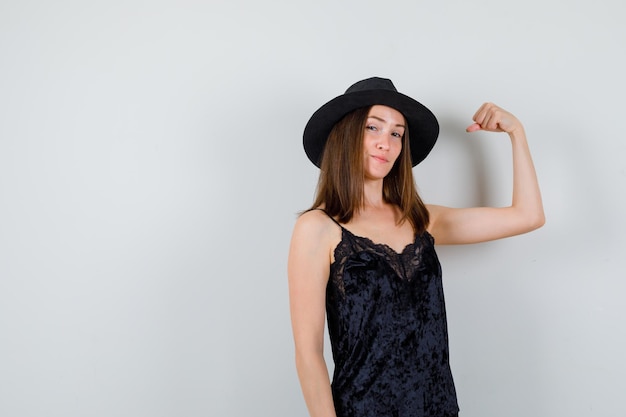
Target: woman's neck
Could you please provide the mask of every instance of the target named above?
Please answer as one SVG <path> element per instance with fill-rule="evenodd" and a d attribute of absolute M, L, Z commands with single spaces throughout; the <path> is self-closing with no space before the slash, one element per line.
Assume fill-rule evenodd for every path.
<path fill-rule="evenodd" d="M 387 204 L 385 203 L 383 196 L 383 180 L 369 181 L 365 180 L 364 187 L 364 199 L 363 203 L 364 207 L 381 207 Z"/>

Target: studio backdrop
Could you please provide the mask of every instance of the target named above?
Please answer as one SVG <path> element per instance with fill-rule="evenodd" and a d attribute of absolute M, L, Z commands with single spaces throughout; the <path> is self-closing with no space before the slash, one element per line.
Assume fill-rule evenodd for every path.
<path fill-rule="evenodd" d="M 439 247 L 448 313 L 452 368 L 463 417 L 530 416 L 623 417 L 626 336 L 624 295 L 626 291 L 626 176 L 624 128 L 626 13 L 621 1 L 362 1 L 119 1 L 26 0 L 0 3 L 0 416 L 13 417 L 307 416 L 296 373 L 289 315 L 286 263 L 291 231 L 298 213 L 312 204 L 318 173 L 302 150 L 302 133 L 307 120 L 318 107 L 360 79 L 375 76 L 391 78 L 398 89 L 428 106 L 440 121 L 441 135 L 429 158 L 413 170 L 423 200 L 456 207 L 509 204 L 511 196 L 510 142 L 505 134 L 464 133 L 477 107 L 489 100 L 514 113 L 525 125 L 542 189 L 547 220 L 545 227 L 523 236 L 472 246 Z"/>

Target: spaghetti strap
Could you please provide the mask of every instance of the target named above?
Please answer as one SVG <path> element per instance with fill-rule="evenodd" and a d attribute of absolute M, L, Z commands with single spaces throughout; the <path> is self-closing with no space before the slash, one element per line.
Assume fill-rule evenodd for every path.
<path fill-rule="evenodd" d="M 314 210 L 319 210 L 326 214 L 329 218 L 343 230 L 345 228 L 331 216 L 325 210 L 321 208 L 317 208 Z"/>

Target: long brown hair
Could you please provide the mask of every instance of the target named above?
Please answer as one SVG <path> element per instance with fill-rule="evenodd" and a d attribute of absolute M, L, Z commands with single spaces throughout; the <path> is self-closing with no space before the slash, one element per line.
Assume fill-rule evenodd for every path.
<path fill-rule="evenodd" d="M 348 223 L 364 204 L 364 193 L 363 138 L 370 107 L 365 107 L 351 112 L 335 124 L 328 137 L 322 157 L 316 197 L 311 209 L 323 206 L 326 212 L 341 223 Z M 417 192 L 413 176 L 409 140 L 409 131 L 407 126 L 403 138 L 402 150 L 390 172 L 383 180 L 383 198 L 385 202 L 398 206 L 401 212 L 400 223 L 407 220 L 411 223 L 416 233 L 422 233 L 429 224 L 429 213 Z"/>

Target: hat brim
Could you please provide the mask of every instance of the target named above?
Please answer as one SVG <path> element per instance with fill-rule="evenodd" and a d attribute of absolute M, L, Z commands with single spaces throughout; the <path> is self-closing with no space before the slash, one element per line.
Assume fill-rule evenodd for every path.
<path fill-rule="evenodd" d="M 390 90 L 379 89 L 373 90 L 359 91 L 338 96 L 321 107 L 312 115 L 305 128 L 303 138 L 304 149 L 308 158 L 319 168 L 321 164 L 321 157 L 328 137 L 334 125 L 349 113 L 357 109 L 374 105 L 385 105 L 393 108 L 402 113 L 406 120 L 408 125 L 412 165 L 414 167 L 425 159 L 435 145 L 439 132 L 439 124 L 433 113 L 423 105 L 410 97 Z"/>

